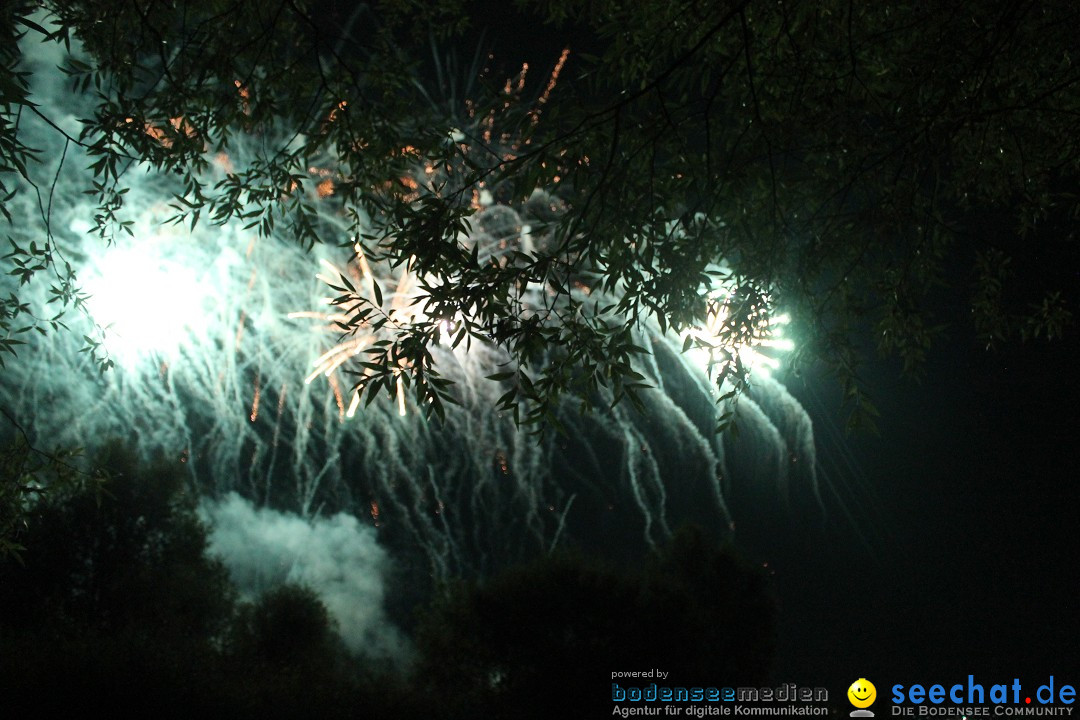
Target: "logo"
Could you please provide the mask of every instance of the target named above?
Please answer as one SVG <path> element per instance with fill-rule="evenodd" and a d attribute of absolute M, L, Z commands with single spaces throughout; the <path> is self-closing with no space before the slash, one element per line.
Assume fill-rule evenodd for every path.
<path fill-rule="evenodd" d="M 866 708 L 870 707 L 874 702 L 876 698 L 876 688 L 872 683 L 864 678 L 859 678 L 848 688 L 847 695 L 850 702 L 856 709 L 850 713 L 850 717 L 862 718 L 865 717 L 874 717 L 874 713 Z"/>

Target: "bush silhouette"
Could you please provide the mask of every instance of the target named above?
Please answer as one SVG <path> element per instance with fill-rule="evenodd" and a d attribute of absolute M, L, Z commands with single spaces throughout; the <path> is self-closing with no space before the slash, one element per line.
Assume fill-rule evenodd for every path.
<path fill-rule="evenodd" d="M 672 685 L 762 684 L 767 681 L 773 649 L 774 604 L 764 576 L 709 541 L 700 530 L 686 528 L 639 570 L 615 570 L 571 554 L 557 555 L 504 573 L 483 584 L 454 586 L 423 618 L 418 636 L 420 656 L 416 682 L 439 701 L 440 717 L 557 717 L 584 716 L 609 707 L 612 671 L 660 668 L 669 672 Z"/>

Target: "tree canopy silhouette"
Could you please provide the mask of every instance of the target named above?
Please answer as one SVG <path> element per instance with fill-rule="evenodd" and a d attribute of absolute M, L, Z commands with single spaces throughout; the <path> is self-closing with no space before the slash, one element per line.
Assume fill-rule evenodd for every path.
<path fill-rule="evenodd" d="M 768 680 L 773 653 L 775 604 L 764 574 L 747 566 L 727 549 L 716 547 L 700 529 L 686 527 L 677 532 L 668 545 L 650 558 L 644 569 L 632 570 L 604 567 L 575 555 L 558 555 L 509 570 L 479 584 L 454 587 L 424 615 L 419 632 L 416 684 L 441 702 L 441 717 L 547 717 L 590 713 L 594 707 L 610 712 L 607 691 L 613 670 L 660 668 L 670 673 L 671 685 L 706 686 L 717 683 L 760 685 Z"/>
<path fill-rule="evenodd" d="M 98 707 L 112 711 L 149 712 L 159 717 L 188 716 L 194 711 L 226 712 L 235 717 L 298 716 L 310 711 L 322 717 L 352 716 L 352 708 L 385 694 L 370 687 L 369 676 L 346 651 L 324 604 L 311 589 L 290 585 L 273 588 L 251 602 L 240 602 L 221 561 L 207 554 L 206 529 L 195 514 L 194 497 L 185 491 L 183 474 L 175 466 L 139 464 L 131 450 L 115 444 L 94 461 L 108 474 L 106 480 L 56 486 L 28 512 L 19 554 L 0 557 L 0 674 L 3 690 L 0 708 L 34 707 L 50 713 Z"/>

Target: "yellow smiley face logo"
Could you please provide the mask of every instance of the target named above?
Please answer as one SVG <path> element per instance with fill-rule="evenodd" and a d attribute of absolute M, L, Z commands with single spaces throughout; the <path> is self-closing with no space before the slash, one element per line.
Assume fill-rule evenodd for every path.
<path fill-rule="evenodd" d="M 873 704 L 876 698 L 876 689 L 874 685 L 864 678 L 860 678 L 849 687 L 847 694 L 849 700 L 854 707 L 859 708 L 866 708 Z"/>

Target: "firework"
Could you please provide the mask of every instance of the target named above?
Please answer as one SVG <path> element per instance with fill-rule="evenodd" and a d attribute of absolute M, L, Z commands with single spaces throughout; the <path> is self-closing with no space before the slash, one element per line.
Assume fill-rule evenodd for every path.
<path fill-rule="evenodd" d="M 94 209 L 84 201 L 87 162 L 70 146 L 31 170 L 40 187 L 57 182 L 49 218 L 54 243 L 85 283 L 87 314 L 67 317 L 69 328 L 40 337 L 2 376 L 3 401 L 42 443 L 90 446 L 115 437 L 131 440 L 147 456 L 163 454 L 187 466 L 194 486 L 211 498 L 236 492 L 255 504 L 311 518 L 345 512 L 378 530 L 379 542 L 399 557 L 420 557 L 432 576 L 480 574 L 566 543 L 615 554 L 662 542 L 679 522 L 690 520 L 725 530 L 732 523 L 724 492 L 739 477 L 769 480 L 786 492 L 796 458 L 801 478 L 813 485 L 814 451 L 809 418 L 779 383 L 762 374 L 738 402 L 739 440 L 714 433 L 724 407 L 708 369 L 725 357 L 740 356 L 754 377 L 790 345 L 779 336 L 784 320 L 763 305 L 748 337 L 734 345 L 717 345 L 740 300 L 734 287 L 703 288 L 706 323 L 689 332 L 697 349 L 683 353 L 684 339 L 648 323 L 635 329 L 634 342 L 648 350 L 637 369 L 655 389 L 641 394 L 645 412 L 612 401 L 611 390 L 601 389 L 590 413 L 582 414 L 579 399 L 565 397 L 555 411 L 567 434 L 528 435 L 495 406 L 507 387 L 484 378 L 506 366 L 507 354 L 484 342 L 432 348 L 438 368 L 454 385 L 458 406 L 448 408 L 445 423 L 435 424 L 410 405 L 399 374 L 395 394 L 362 407 L 353 388 L 365 371 L 357 363 L 378 337 L 374 329 L 356 321 L 355 309 L 328 301 L 328 289 L 344 278 L 371 298 L 374 284 L 386 290 L 379 311 L 401 323 L 426 318 L 412 268 L 371 261 L 351 239 L 356 228 L 332 204 L 332 178 L 312 167 L 307 200 L 320 209 L 321 235 L 331 241 L 308 252 L 275 233 L 260 237 L 236 224 L 187 226 L 166 225 L 176 182 L 163 175 L 147 175 L 126 195 L 124 213 L 135 220 L 131 234 L 108 248 L 87 230 Z M 494 262 L 546 247 L 545 229 L 561 209 L 556 195 L 539 192 L 519 207 L 505 204 L 492 189 L 480 189 L 473 233 L 460 239 L 465 248 L 477 247 L 480 262 Z M 24 191 L 11 207 L 25 221 L 11 230 L 19 243 L 47 233 Z M 207 172 L 243 166 L 257 155 L 238 137 L 226 157 L 215 157 Z M 48 313 L 49 278 L 37 278 L 17 291 L 41 313 Z M 57 151 L 66 141 L 55 129 L 28 119 L 28 131 L 38 146 Z M 64 125 L 66 94 L 41 86 L 35 100 Z M 84 335 L 96 339 L 118 362 L 103 375 L 85 350 Z M 416 176 L 430 182 L 432 173 L 418 166 Z M 445 336 L 455 321 L 443 318 Z"/>

